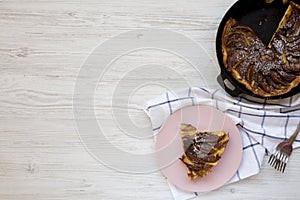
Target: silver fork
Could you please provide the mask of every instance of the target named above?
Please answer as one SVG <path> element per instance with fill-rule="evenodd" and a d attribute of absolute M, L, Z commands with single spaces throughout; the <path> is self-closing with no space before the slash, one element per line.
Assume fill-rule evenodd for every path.
<path fill-rule="evenodd" d="M 270 157 L 268 163 L 277 170 L 283 173 L 284 173 L 288 160 L 293 150 L 293 149 L 292 145 L 298 134 L 300 130 L 300 123 L 299 121 L 297 128 L 293 134 L 294 135 L 291 135 L 289 139 L 285 141 L 279 143 Z"/>

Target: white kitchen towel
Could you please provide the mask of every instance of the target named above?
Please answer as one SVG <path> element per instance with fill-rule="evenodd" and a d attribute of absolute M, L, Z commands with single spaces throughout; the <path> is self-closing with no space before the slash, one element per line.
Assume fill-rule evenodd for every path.
<path fill-rule="evenodd" d="M 158 133 L 162 125 L 168 117 L 177 110 L 183 107 L 192 105 L 201 104 L 209 105 L 213 106 L 227 115 L 236 123 L 242 137 L 243 145 L 243 156 L 241 164 L 235 175 L 228 183 L 232 183 L 259 173 L 264 155 L 268 152 L 272 152 L 278 143 L 288 138 L 295 130 L 300 119 L 300 93 L 288 98 L 276 100 L 264 100 L 259 103 L 257 99 L 250 97 L 240 97 L 234 98 L 228 95 L 221 89 L 213 89 L 193 87 L 176 92 L 168 92 L 154 99 L 148 101 L 144 106 L 144 110 L 148 115 L 151 120 L 154 134 Z M 175 200 L 184 200 L 192 198 L 201 194 L 182 191 L 169 183 L 171 191 Z M 300 146 L 300 134 L 292 145 L 296 148 Z"/>

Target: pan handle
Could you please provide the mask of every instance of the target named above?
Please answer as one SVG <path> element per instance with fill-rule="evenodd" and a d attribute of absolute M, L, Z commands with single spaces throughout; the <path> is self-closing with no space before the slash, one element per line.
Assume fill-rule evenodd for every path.
<path fill-rule="evenodd" d="M 234 97 L 236 97 L 242 94 L 242 91 L 241 91 L 232 84 L 225 76 L 222 72 L 220 73 L 222 74 L 218 75 L 217 80 L 221 87 L 229 94 Z"/>

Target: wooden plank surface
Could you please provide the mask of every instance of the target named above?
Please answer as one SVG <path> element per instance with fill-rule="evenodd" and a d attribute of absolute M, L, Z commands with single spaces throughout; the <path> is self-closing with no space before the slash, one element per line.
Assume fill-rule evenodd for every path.
<path fill-rule="evenodd" d="M 142 110 L 143 103 L 169 89 L 176 89 L 189 85 L 217 85 L 215 79 L 219 71 L 216 63 L 214 42 L 218 24 L 226 11 L 235 0 L 190 0 L 186 1 L 174 0 L 159 1 L 149 0 L 127 0 L 123 1 L 93 0 L 82 1 L 58 0 L 50 1 L 38 0 L 34 1 L 0 0 L 0 72 L 0 200 L 7 200 L 55 200 L 78 199 L 82 200 L 105 199 L 172 199 L 167 183 L 160 172 L 137 174 L 117 172 L 96 161 L 85 149 L 76 130 L 72 106 L 74 86 L 78 72 L 90 54 L 98 45 L 124 32 L 141 28 L 160 28 L 176 31 L 192 39 L 203 46 L 210 58 L 211 68 L 202 68 L 200 73 L 194 73 L 194 69 L 182 59 L 164 52 L 144 49 L 140 51 L 128 53 L 111 65 L 107 73 L 100 82 L 95 94 L 95 114 L 114 144 L 130 152 L 150 152 L 155 145 L 152 139 L 141 141 L 122 136 L 122 132 L 113 120 L 112 105 L 113 92 L 120 82 L 124 90 L 134 89 L 134 85 L 140 82 L 139 72 L 125 79 L 121 78 L 136 66 L 153 63 L 165 66 L 178 72 L 180 76 L 158 72 L 156 78 L 161 84 L 154 85 L 148 84 L 136 89 L 132 94 L 119 93 L 116 97 L 120 103 L 119 109 L 128 110 L 132 123 L 145 128 L 151 135 L 151 129 L 149 120 Z M 300 151 L 295 150 L 285 174 L 277 173 L 267 165 L 265 159 L 260 174 L 237 183 L 225 186 L 217 190 L 203 195 L 200 199 L 298 199 L 297 190 L 300 184 Z M 113 139 L 119 136 L 123 139 Z M 124 106 L 123 101 L 129 102 Z"/>

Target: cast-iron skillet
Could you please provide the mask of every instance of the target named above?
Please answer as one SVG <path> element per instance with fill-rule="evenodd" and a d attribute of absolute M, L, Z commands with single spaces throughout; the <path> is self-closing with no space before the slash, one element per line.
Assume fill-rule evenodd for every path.
<path fill-rule="evenodd" d="M 255 97 L 262 99 L 279 99 L 289 97 L 294 95 L 300 92 L 300 85 L 294 88 L 289 92 L 285 94 L 277 96 L 265 98 L 254 94 L 244 86 L 234 79 L 232 76 L 225 68 L 223 61 L 221 42 L 222 33 L 225 25 L 228 19 L 233 18 L 241 24 L 251 27 L 264 43 L 268 44 L 277 28 L 289 4 L 283 5 L 282 0 L 275 0 L 271 4 L 265 3 L 265 0 L 238 0 L 227 12 L 223 18 L 219 26 L 216 39 L 216 47 L 218 60 L 221 70 L 221 72 L 217 79 L 220 85 L 224 88 L 226 92 L 235 97 L 246 94 Z M 294 0 L 295 3 L 300 4 L 300 0 Z"/>

